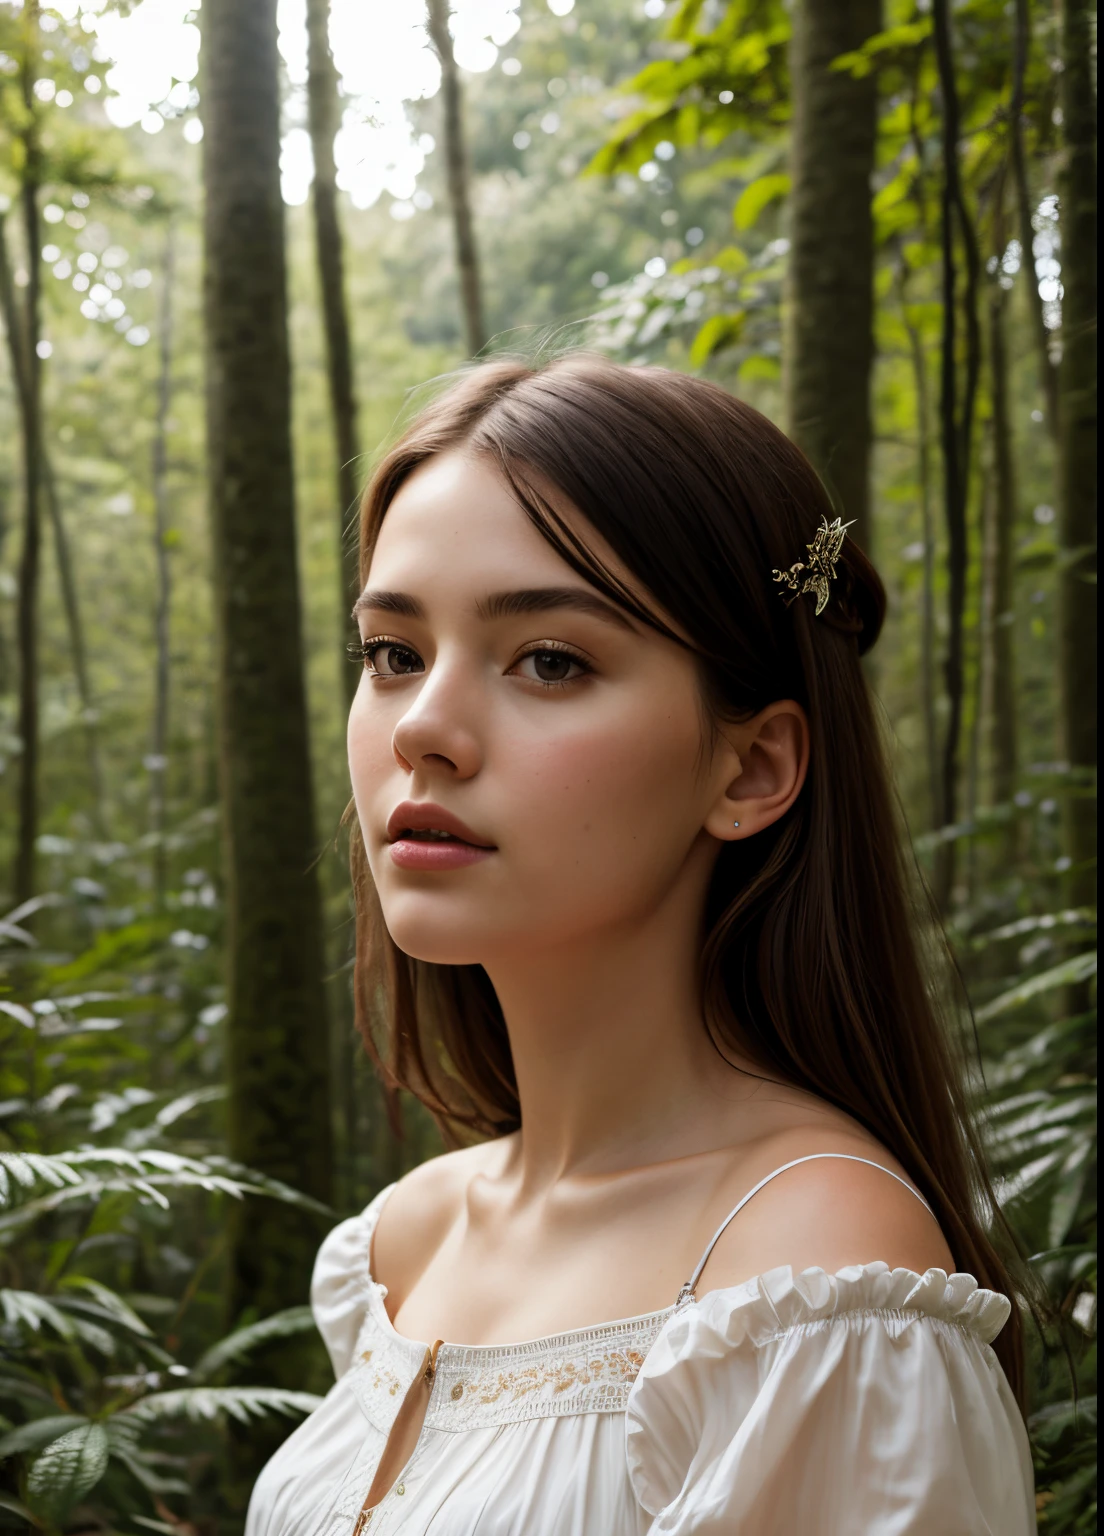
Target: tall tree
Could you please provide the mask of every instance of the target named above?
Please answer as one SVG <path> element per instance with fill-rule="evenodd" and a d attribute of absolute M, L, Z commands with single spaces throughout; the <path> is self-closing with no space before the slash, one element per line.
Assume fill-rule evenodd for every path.
<path fill-rule="evenodd" d="M 337 460 L 338 524 L 342 619 L 348 641 L 356 640 L 356 628 L 350 615 L 359 590 L 355 518 L 359 488 L 357 406 L 350 325 L 346 291 L 343 240 L 338 208 L 334 144 L 339 122 L 338 79 L 329 42 L 329 0 L 307 0 L 308 53 L 308 117 L 314 164 L 312 199 L 316 255 L 324 325 L 329 391 Z M 343 676 L 349 698 L 355 693 L 360 674 L 354 667 L 344 667 Z"/>
<path fill-rule="evenodd" d="M 992 407 L 991 430 L 993 482 L 988 504 L 989 520 L 986 542 L 990 598 L 989 606 L 988 663 L 991 675 L 989 730 L 992 800 L 998 804 L 1009 804 L 1015 791 L 1018 755 L 1017 701 L 1014 614 L 1014 569 L 1017 498 L 1009 387 L 1006 329 L 1008 295 L 1000 282 L 1000 267 L 989 290 L 987 312 L 989 368 Z M 1003 201 L 1003 186 L 999 189 L 994 245 L 998 261 L 1003 252 L 1005 237 L 999 203 Z M 1017 822 L 1009 822 L 1009 838 L 1015 838 Z M 1006 853 L 1015 853 L 1014 843 L 1008 843 Z"/>
<path fill-rule="evenodd" d="M 12 340 L 21 358 L 24 381 L 21 421 L 24 489 L 22 547 L 18 580 L 17 639 L 20 661 L 18 728 L 20 743 L 17 840 L 13 878 L 14 897 L 18 906 L 34 894 L 36 846 L 39 815 L 39 653 L 38 642 L 41 530 L 42 452 L 43 445 L 40 340 L 40 222 L 38 200 L 43 162 L 33 88 L 38 72 L 39 30 L 39 0 L 28 0 L 21 17 L 22 43 L 19 65 L 23 118 L 19 134 L 21 147 L 20 194 L 26 261 L 26 278 L 22 318 Z"/>
<path fill-rule="evenodd" d="M 166 230 L 159 312 L 159 368 L 151 468 L 154 509 L 154 553 L 156 576 L 154 705 L 150 751 L 150 830 L 154 838 L 153 857 L 154 889 L 158 909 L 163 908 L 166 885 L 166 806 L 170 673 L 170 615 L 171 611 L 170 516 L 168 493 L 168 426 L 172 395 L 173 337 L 173 291 L 175 276 L 174 234 L 171 221 Z"/>
<path fill-rule="evenodd" d="M 40 506 L 44 505 L 51 528 L 69 647 L 86 739 L 93 799 L 92 803 L 93 819 L 98 835 L 106 838 L 105 797 L 96 719 L 88 665 L 88 655 L 79 589 L 54 469 L 41 426 L 41 404 L 39 400 L 39 461 L 38 494 Z M 10 364 L 21 421 L 35 412 L 32 382 L 24 339 L 25 318 L 16 293 L 8 250 L 5 214 L 0 210 L 0 312 L 7 336 Z M 41 530 L 41 516 L 35 520 Z"/>
<path fill-rule="evenodd" d="M 875 153 L 877 94 L 875 71 L 860 77 L 831 66 L 842 55 L 856 50 L 880 28 L 881 0 L 798 0 L 794 7 L 791 50 L 792 104 L 789 298 L 785 350 L 787 428 L 821 474 L 846 518 L 854 521 L 853 535 L 864 548 L 870 548 L 869 484 L 871 436 L 870 388 L 873 359 L 873 230 L 871 184 Z"/>
<path fill-rule="evenodd" d="M 1036 272 L 1033 250 L 1034 234 L 1032 219 L 1034 210 L 1029 178 L 1024 140 L 1025 81 L 1031 37 L 1030 0 L 1015 0 L 1012 84 L 1009 110 L 1011 163 L 1015 187 L 1021 251 L 1021 270 L 1026 289 L 1028 311 L 1037 353 L 1046 422 L 1052 435 L 1057 434 L 1058 394 L 1056 370 L 1050 355 L 1050 344 Z"/>
<path fill-rule="evenodd" d="M 203 146 L 208 463 L 218 655 L 220 780 L 226 866 L 228 1135 L 232 1157 L 328 1202 L 331 1187 L 331 1134 L 323 954 L 303 661 L 294 503 L 284 226 L 279 174 L 280 110 L 275 0 L 208 0 L 203 9 L 205 136 Z M 318 1237 L 317 1221 L 306 1213 L 255 1200 L 232 1211 L 228 1268 L 230 1312 L 269 1312 L 304 1300 Z M 288 1368 L 283 1351 L 268 1366 L 277 1381 Z"/>
<path fill-rule="evenodd" d="M 1096 589 L 1097 403 L 1096 380 L 1097 294 L 1096 119 L 1093 62 L 1095 8 L 1083 0 L 1062 0 L 1060 94 L 1064 145 L 1059 184 L 1062 243 L 1062 353 L 1059 368 L 1059 545 L 1061 550 L 1059 616 L 1059 735 L 1063 756 L 1077 769 L 1096 768 Z M 1095 884 L 1096 803 L 1086 795 L 1067 796 L 1067 851 L 1073 862 L 1071 897 L 1078 903 L 1092 900 Z"/>
<path fill-rule="evenodd" d="M 941 257 L 942 325 L 940 360 L 940 434 L 944 479 L 944 512 L 947 530 L 948 629 L 945 675 L 949 711 L 942 757 L 941 818 L 944 824 L 952 824 L 957 813 L 962 725 L 965 699 L 965 620 L 969 550 L 967 517 L 975 408 L 981 363 L 981 339 L 977 305 L 980 265 L 976 234 L 966 203 L 960 168 L 960 109 L 948 0 L 933 0 L 932 15 L 942 114 Z M 955 842 L 941 844 L 935 879 L 935 896 L 941 907 L 946 905 L 953 885 Z M 961 249 L 964 271 L 961 297 L 965 360 L 964 379 L 959 382 L 959 253 Z"/>
<path fill-rule="evenodd" d="M 455 256 L 460 288 L 466 347 L 469 355 L 474 357 L 481 351 L 487 339 L 484 327 L 481 279 L 471 202 L 470 173 L 463 122 L 463 105 L 461 85 L 449 30 L 449 0 L 428 0 L 427 22 L 430 39 L 441 65 L 442 122 L 447 186 L 454 238 Z"/>

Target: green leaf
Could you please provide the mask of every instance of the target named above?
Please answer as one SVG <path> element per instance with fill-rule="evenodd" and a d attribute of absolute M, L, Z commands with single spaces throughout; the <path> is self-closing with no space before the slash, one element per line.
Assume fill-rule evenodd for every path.
<path fill-rule="evenodd" d="M 117 1417 L 149 1424 L 169 1419 L 185 1418 L 198 1422 L 214 1420 L 227 1414 L 243 1423 L 271 1412 L 287 1414 L 309 1414 L 321 1403 L 322 1398 L 310 1393 L 273 1388 L 227 1387 L 196 1387 L 153 1393 L 121 1411 Z"/>
<path fill-rule="evenodd" d="M 69 1276 L 60 1283 L 66 1288 L 87 1290 L 97 1301 L 104 1312 L 127 1329 L 147 1339 L 153 1337 L 152 1331 L 140 1316 L 116 1293 L 97 1280 L 84 1276 Z"/>
<path fill-rule="evenodd" d="M 192 1377 L 198 1383 L 208 1378 L 224 1366 L 243 1357 L 256 1348 L 272 1340 L 315 1330 L 313 1314 L 309 1306 L 300 1306 L 287 1309 L 239 1329 L 219 1341 L 204 1353 L 192 1370 Z"/>
<path fill-rule="evenodd" d="M 0 1458 L 39 1451 L 63 1435 L 89 1422 L 84 1416 L 69 1414 L 62 1414 L 33 1420 L 14 1429 L 0 1439 Z"/>
<path fill-rule="evenodd" d="M 1051 1204 L 1048 1222 L 1048 1240 L 1052 1248 L 1057 1248 L 1063 1243 L 1074 1223 L 1086 1181 L 1093 1148 L 1092 1139 L 1086 1138 L 1075 1145 L 1061 1172 L 1058 1185 Z"/>
<path fill-rule="evenodd" d="M 690 360 L 693 366 L 700 366 L 717 351 L 736 342 L 742 333 L 746 318 L 745 312 L 739 311 L 733 314 L 715 315 L 705 321 L 694 340 L 690 354 Z"/>
<path fill-rule="evenodd" d="M 747 230 L 754 225 L 765 208 L 773 201 L 786 195 L 791 189 L 791 177 L 786 173 L 779 172 L 765 175 L 750 183 L 741 194 L 734 207 L 733 218 L 737 230 Z"/>
<path fill-rule="evenodd" d="M 29 1474 L 27 1488 L 32 1508 L 52 1523 L 60 1523 L 72 1507 L 98 1483 L 107 1467 L 109 1456 L 108 1435 L 102 1423 L 87 1423 L 54 1441 L 35 1461 Z"/>
<path fill-rule="evenodd" d="M 1095 975 L 1097 970 L 1097 957 L 1094 951 L 1072 957 L 1051 968 L 1028 979 L 998 996 L 976 1012 L 976 1022 L 982 1023 L 1019 1006 L 1037 996 L 1062 986 L 1078 984 Z"/>

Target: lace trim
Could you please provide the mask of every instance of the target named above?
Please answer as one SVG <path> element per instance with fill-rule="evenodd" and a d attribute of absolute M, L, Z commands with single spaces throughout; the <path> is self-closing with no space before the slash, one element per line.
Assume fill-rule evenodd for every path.
<path fill-rule="evenodd" d="M 455 1432 L 541 1418 L 586 1413 L 623 1411 L 648 1351 L 672 1312 L 668 1310 L 638 1318 L 506 1347 L 442 1345 L 438 1352 L 434 1382 L 424 1426 Z M 389 1328 L 378 1288 L 362 1327 L 348 1375 L 349 1384 L 368 1422 L 385 1437 L 390 1431 L 406 1393 L 424 1362 L 424 1349 Z"/>
<path fill-rule="evenodd" d="M 589 1413 L 623 1413 L 631 1390 L 648 1352 L 670 1314 L 667 1310 L 641 1319 L 500 1349 L 443 1346 L 438 1354 L 434 1387 L 425 1422 L 430 1429 L 459 1432 L 534 1419 Z"/>

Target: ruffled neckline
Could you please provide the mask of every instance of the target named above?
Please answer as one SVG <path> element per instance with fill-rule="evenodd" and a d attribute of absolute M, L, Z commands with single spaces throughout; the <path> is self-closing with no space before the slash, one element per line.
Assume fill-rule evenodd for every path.
<path fill-rule="evenodd" d="M 694 1313 L 722 1325 L 726 1341 L 733 1345 L 745 1339 L 756 1343 L 798 1326 L 820 1322 L 852 1312 L 913 1313 L 967 1329 L 987 1345 L 1000 1333 L 1012 1309 L 1008 1297 L 982 1287 L 972 1275 L 933 1267 L 920 1274 L 908 1268 L 891 1269 L 883 1260 L 865 1264 L 846 1266 L 833 1273 L 814 1266 L 797 1273 L 789 1266 L 779 1266 L 737 1286 L 708 1292 L 696 1302 L 677 1312 L 668 1330 L 674 1341 L 679 1319 Z"/>

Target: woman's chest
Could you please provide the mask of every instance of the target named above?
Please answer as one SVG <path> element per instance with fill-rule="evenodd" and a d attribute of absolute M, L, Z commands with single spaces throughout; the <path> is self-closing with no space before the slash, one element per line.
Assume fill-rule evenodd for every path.
<path fill-rule="evenodd" d="M 666 1314 L 502 1348 L 477 1348 L 443 1345 L 438 1350 L 423 1421 L 412 1452 L 369 1513 L 364 1506 L 407 1396 L 426 1368 L 426 1348 L 396 1334 L 386 1318 L 381 1294 L 374 1291 L 349 1369 L 313 1416 L 278 1451 L 257 1484 L 246 1536 L 527 1536 L 637 1536 L 648 1524 L 632 1495 L 626 1464 L 624 1411 L 628 1395 Z"/>

